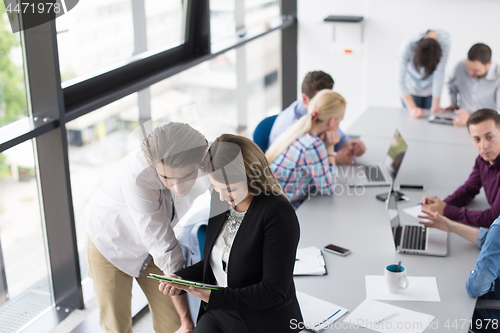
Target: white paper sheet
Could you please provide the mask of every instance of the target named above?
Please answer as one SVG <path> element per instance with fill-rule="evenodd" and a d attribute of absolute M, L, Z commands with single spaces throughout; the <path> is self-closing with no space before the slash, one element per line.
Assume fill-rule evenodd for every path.
<path fill-rule="evenodd" d="M 405 332 L 406 333 L 420 333 L 424 331 L 433 320 L 434 316 L 409 310 L 373 300 L 366 299 L 343 321 L 352 325 L 362 327 L 383 333 Z M 381 319 L 391 314 L 395 314 L 382 321 L 377 323 Z"/>
<path fill-rule="evenodd" d="M 431 220 L 417 217 L 420 215 L 424 215 L 426 214 L 421 211 L 422 207 L 421 205 L 417 205 L 405 209 L 402 211 L 409 215 L 419 220 L 420 221 L 429 221 Z"/>
<path fill-rule="evenodd" d="M 409 287 L 398 294 L 390 293 L 386 285 L 385 276 L 380 275 L 365 275 L 366 289 L 366 298 L 376 300 L 390 300 L 413 301 L 441 302 L 437 284 L 437 281 L 435 277 L 420 277 L 410 276 L 408 277 L 409 283 Z"/>
<path fill-rule="evenodd" d="M 296 291 L 304 322 L 305 327 L 312 331 L 317 332 L 334 325 L 331 324 L 348 312 L 347 309 L 300 292 Z"/>

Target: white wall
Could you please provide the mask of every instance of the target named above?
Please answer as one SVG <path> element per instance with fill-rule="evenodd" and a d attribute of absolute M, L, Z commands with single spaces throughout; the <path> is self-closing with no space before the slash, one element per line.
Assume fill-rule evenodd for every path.
<path fill-rule="evenodd" d="M 400 45 L 405 38 L 413 33 L 435 28 L 440 28 L 450 32 L 452 40 L 451 49 L 447 65 L 447 74 L 458 61 L 465 58 L 470 47 L 477 42 L 484 42 L 493 49 L 493 60 L 500 62 L 500 26 L 500 1 L 494 0 L 298 0 L 299 39 L 298 46 L 298 57 L 299 93 L 301 80 L 308 71 L 320 69 L 331 74 L 335 81 L 334 89 L 345 97 L 348 103 L 348 107 L 342 127 L 346 128 L 369 106 L 399 107 L 401 104 L 395 79 L 396 71 L 397 55 Z M 333 42 L 333 23 L 322 22 L 327 15 L 361 15 L 365 17 L 364 28 L 364 42 L 360 42 L 361 24 L 336 24 L 336 42 Z M 442 108 L 449 105 L 449 97 L 445 86 L 442 96 Z M 344 48 L 353 48 L 353 54 L 338 54 Z"/>

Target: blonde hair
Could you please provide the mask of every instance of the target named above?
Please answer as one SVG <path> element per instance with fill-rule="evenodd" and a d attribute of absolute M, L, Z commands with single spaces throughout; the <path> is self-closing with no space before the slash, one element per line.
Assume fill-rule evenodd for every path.
<path fill-rule="evenodd" d="M 334 117 L 338 119 L 344 116 L 346 105 L 346 101 L 341 95 L 328 89 L 325 89 L 318 92 L 311 100 L 308 107 L 308 113 L 302 117 L 297 121 L 285 132 L 280 135 L 266 152 L 267 160 L 271 163 L 302 135 L 309 132 L 314 128 L 315 124 L 326 121 Z"/>
<path fill-rule="evenodd" d="M 228 180 L 232 183 L 243 181 L 247 182 L 249 193 L 254 195 L 267 194 L 279 194 L 288 199 L 282 189 L 278 181 L 270 167 L 264 154 L 260 148 L 252 141 L 246 137 L 229 134 L 223 134 L 217 138 L 211 146 L 202 161 L 200 167 L 203 171 L 212 175 L 216 181 L 227 184 Z M 231 163 L 241 153 L 243 160 L 243 164 L 235 163 Z M 224 168 L 224 173 L 214 172 Z"/>

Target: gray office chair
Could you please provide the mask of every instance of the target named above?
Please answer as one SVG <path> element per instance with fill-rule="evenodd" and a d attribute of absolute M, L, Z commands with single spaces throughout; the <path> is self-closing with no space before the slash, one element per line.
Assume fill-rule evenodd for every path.
<path fill-rule="evenodd" d="M 478 299 L 475 307 L 477 309 L 491 309 L 500 310 L 500 300 L 492 300 L 482 299 Z"/>
<path fill-rule="evenodd" d="M 478 299 L 475 307 L 477 309 L 487 309 L 500 310 L 500 300 L 494 300 L 482 299 Z M 475 333 L 470 329 L 469 329 L 468 333 Z"/>

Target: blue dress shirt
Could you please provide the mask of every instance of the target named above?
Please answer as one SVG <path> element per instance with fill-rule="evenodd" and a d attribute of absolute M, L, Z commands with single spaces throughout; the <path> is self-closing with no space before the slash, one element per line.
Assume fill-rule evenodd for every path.
<path fill-rule="evenodd" d="M 469 274 L 466 284 L 466 289 L 469 295 L 475 297 L 479 297 L 483 299 L 500 299 L 500 223 L 500 217 L 493 222 L 489 229 L 481 228 L 478 235 L 478 247 L 482 248 L 473 270 Z M 477 311 L 485 318 L 490 319 L 500 319 L 500 310 L 478 309 Z"/>

